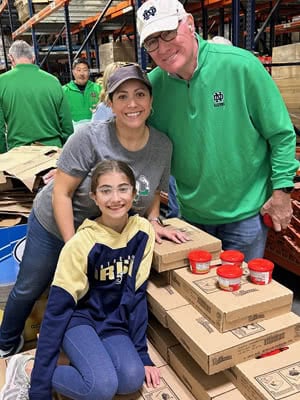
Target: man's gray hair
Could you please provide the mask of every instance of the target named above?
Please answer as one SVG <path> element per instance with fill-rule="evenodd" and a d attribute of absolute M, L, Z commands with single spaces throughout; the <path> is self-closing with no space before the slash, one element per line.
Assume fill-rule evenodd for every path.
<path fill-rule="evenodd" d="M 11 46 L 9 49 L 9 55 L 10 55 L 16 60 L 20 59 L 21 58 L 25 58 L 31 61 L 34 57 L 34 51 L 32 46 L 31 46 L 26 42 L 22 40 L 16 40 Z"/>

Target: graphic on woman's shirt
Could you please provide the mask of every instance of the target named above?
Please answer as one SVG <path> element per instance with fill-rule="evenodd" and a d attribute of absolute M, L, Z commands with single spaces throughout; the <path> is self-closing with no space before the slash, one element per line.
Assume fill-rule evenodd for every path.
<path fill-rule="evenodd" d="M 150 184 L 148 179 L 144 175 L 140 175 L 136 180 L 136 192 L 137 192 L 134 200 L 133 203 L 134 208 L 136 211 L 141 210 L 144 208 L 140 205 L 141 197 L 149 196 L 150 192 Z"/>

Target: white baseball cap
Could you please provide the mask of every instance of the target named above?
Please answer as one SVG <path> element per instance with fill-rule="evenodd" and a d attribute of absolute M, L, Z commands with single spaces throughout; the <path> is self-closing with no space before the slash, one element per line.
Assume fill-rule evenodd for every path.
<path fill-rule="evenodd" d="M 179 23 L 179 21 L 183 19 L 187 14 L 181 2 L 177 0 L 148 0 L 137 10 L 137 29 L 140 36 L 140 44 L 141 46 L 146 38 L 154 33 L 176 29 Z"/>

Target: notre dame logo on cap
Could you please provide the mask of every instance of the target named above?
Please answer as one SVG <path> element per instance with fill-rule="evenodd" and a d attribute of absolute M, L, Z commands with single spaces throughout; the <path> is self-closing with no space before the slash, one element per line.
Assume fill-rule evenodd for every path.
<path fill-rule="evenodd" d="M 144 20 L 150 20 L 148 19 L 152 16 L 156 16 L 155 15 L 157 11 L 155 7 L 153 6 L 152 5 L 149 9 L 144 11 L 143 16 Z"/>

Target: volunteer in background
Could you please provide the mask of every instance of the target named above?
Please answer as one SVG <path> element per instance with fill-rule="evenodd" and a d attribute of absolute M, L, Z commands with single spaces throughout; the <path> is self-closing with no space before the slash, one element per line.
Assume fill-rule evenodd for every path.
<path fill-rule="evenodd" d="M 157 66 L 149 75 L 153 88 L 153 113 L 150 117 L 150 123 L 167 134 L 173 143 L 172 173 L 177 182 L 177 196 L 182 217 L 188 221 L 222 240 L 223 249 L 237 249 L 245 253 L 245 260 L 263 256 L 267 233 L 261 214 L 267 213 L 271 216 L 276 232 L 286 228 L 292 217 L 290 193 L 293 188 L 293 178 L 299 165 L 295 158 L 295 135 L 287 110 L 277 87 L 258 59 L 248 51 L 232 46 L 209 43 L 196 34 L 192 15 L 187 13 L 178 0 L 147 0 L 137 11 L 137 26 L 141 42 Z"/>
<path fill-rule="evenodd" d="M 8 298 L 0 331 L 0 357 L 6 357 L 19 351 L 23 345 L 22 330 L 35 302 L 49 285 L 53 277 L 61 248 L 74 235 L 77 228 L 85 218 L 94 218 L 99 216 L 99 210 L 89 196 L 91 173 L 97 162 L 107 159 L 118 159 L 129 164 L 133 170 L 137 181 L 137 192 L 134 202 L 134 210 L 142 216 L 146 215 L 155 228 L 157 241 L 164 237 L 179 243 L 188 239 L 183 232 L 171 230 L 157 223 L 160 209 L 160 191 L 166 191 L 168 186 L 172 147 L 168 137 L 145 123 L 150 113 L 152 104 L 151 85 L 146 76 L 137 65 L 120 67 L 111 76 L 108 83 L 109 102 L 116 118 L 103 122 L 82 124 L 74 135 L 69 138 L 57 163 L 57 171 L 54 180 L 46 185 L 35 198 L 33 208 L 29 218 L 26 243 L 17 280 Z"/>
<path fill-rule="evenodd" d="M 75 126 L 79 123 L 90 121 L 99 99 L 101 87 L 100 85 L 89 80 L 90 70 L 89 64 L 87 60 L 83 58 L 76 58 L 72 65 L 72 72 L 74 79 L 62 87 L 65 93 L 69 103 L 74 124 Z"/>
<path fill-rule="evenodd" d="M 34 63 L 35 59 L 33 49 L 29 44 L 22 40 L 17 40 L 10 46 L 8 56 L 12 65 L 12 70 L 0 75 L 0 153 L 3 153 L 15 147 L 37 143 L 45 145 L 62 147 L 67 139 L 73 132 L 72 120 L 68 104 L 63 92 L 60 82 L 52 75 L 42 70 Z"/>

